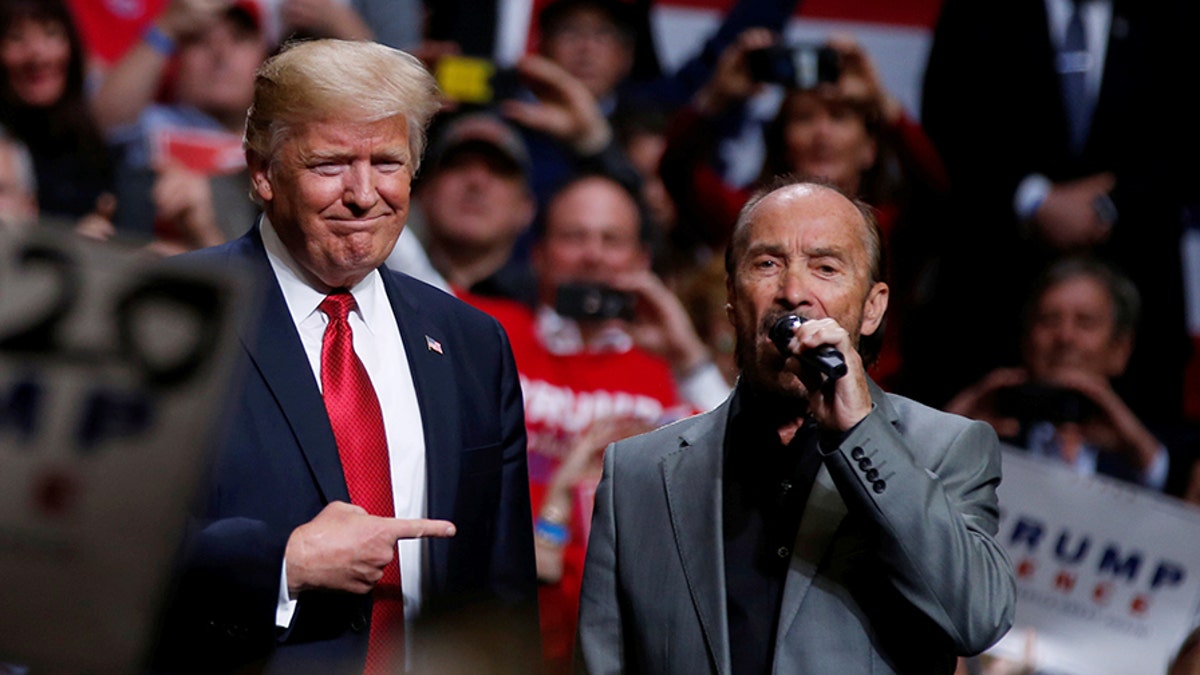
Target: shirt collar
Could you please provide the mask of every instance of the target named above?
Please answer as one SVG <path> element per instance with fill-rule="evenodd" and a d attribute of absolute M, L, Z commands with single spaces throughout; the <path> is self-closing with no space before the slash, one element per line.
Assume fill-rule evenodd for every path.
<path fill-rule="evenodd" d="M 315 315 L 319 315 L 324 321 L 324 315 L 317 309 L 327 294 L 311 285 L 305 272 L 286 248 L 266 215 L 261 218 L 260 231 L 269 262 L 278 282 L 294 324 L 298 326 Z M 378 270 L 373 270 L 349 291 L 355 298 L 358 313 L 369 331 L 375 333 L 380 320 L 379 316 L 387 299 Z"/>
<path fill-rule="evenodd" d="M 730 438 L 751 441 L 755 444 L 769 443 L 776 447 L 781 447 L 777 430 L 778 422 L 766 415 L 767 407 L 759 392 L 742 377 L 739 377 L 731 403 L 728 431 Z M 796 445 L 798 441 L 804 443 L 809 436 L 815 437 L 817 430 L 815 419 L 810 415 L 806 414 L 803 422 L 791 444 Z"/>

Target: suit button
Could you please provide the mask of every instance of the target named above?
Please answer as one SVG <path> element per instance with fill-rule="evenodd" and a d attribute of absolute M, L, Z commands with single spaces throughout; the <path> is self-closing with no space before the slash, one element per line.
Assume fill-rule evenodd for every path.
<path fill-rule="evenodd" d="M 878 480 L 873 483 L 872 487 L 875 493 L 881 493 L 885 491 L 886 487 L 886 482 L 883 480 Z"/>
<path fill-rule="evenodd" d="M 865 476 L 866 480 L 873 482 L 878 478 L 878 470 L 873 468 L 866 471 Z"/>
<path fill-rule="evenodd" d="M 873 466 L 871 460 L 865 457 L 858 461 L 858 465 L 861 471 L 866 471 Z"/>
<path fill-rule="evenodd" d="M 777 550 L 777 556 L 782 559 L 787 558 L 790 554 L 790 550 L 786 547 L 779 547 Z"/>
<path fill-rule="evenodd" d="M 854 447 L 851 451 L 850 455 L 852 459 L 856 460 L 860 460 L 864 458 L 865 453 L 861 447 Z"/>
<path fill-rule="evenodd" d="M 361 632 L 369 626 L 365 616 L 360 615 L 353 618 L 350 625 L 351 630 L 355 632 Z"/>

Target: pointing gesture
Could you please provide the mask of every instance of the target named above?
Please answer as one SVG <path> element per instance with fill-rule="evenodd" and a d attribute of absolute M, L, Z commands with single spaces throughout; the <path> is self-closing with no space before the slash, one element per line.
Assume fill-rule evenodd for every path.
<path fill-rule="evenodd" d="M 340 590 L 363 594 L 370 592 L 383 574 L 383 570 L 395 557 L 397 540 L 429 537 L 446 538 L 454 536 L 456 529 L 453 523 L 444 520 L 391 518 L 369 515 L 362 507 L 342 502 L 331 502 L 312 520 L 293 531 L 286 546 L 285 557 L 289 593 L 294 597 L 302 591 L 319 588 Z"/>

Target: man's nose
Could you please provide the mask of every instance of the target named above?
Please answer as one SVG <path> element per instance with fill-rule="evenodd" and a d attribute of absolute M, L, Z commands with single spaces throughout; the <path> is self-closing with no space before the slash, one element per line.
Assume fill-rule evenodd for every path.
<path fill-rule="evenodd" d="M 593 239 L 588 239 L 584 244 L 582 248 L 580 257 L 583 263 L 589 268 L 599 268 L 602 264 L 605 258 L 603 246 L 601 242 Z"/>
<path fill-rule="evenodd" d="M 1066 320 L 1057 325 L 1054 334 L 1055 343 L 1061 346 L 1070 346 L 1075 343 L 1078 335 L 1078 331 L 1076 327 Z"/>
<path fill-rule="evenodd" d="M 26 54 L 31 56 L 39 61 L 49 59 L 56 50 L 56 46 L 53 40 L 48 38 L 37 38 L 26 43 Z"/>
<path fill-rule="evenodd" d="M 808 288 L 803 271 L 793 268 L 789 268 L 780 273 L 775 302 L 787 309 L 794 309 L 808 302 Z"/>
<path fill-rule="evenodd" d="M 351 165 L 350 169 L 345 175 L 343 202 L 353 208 L 364 211 L 374 206 L 378 199 L 373 170 L 369 163 L 357 162 Z"/>
<path fill-rule="evenodd" d="M 487 182 L 491 176 L 490 169 L 480 163 L 468 166 L 465 170 L 465 182 L 470 190 L 480 190 Z"/>

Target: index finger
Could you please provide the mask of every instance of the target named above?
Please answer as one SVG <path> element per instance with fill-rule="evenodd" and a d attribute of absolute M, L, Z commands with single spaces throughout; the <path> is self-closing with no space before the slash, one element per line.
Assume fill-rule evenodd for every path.
<path fill-rule="evenodd" d="M 397 539 L 438 538 L 446 538 L 453 537 L 456 533 L 456 527 L 452 522 L 444 520 L 424 519 L 413 519 L 391 518 L 390 535 Z"/>

